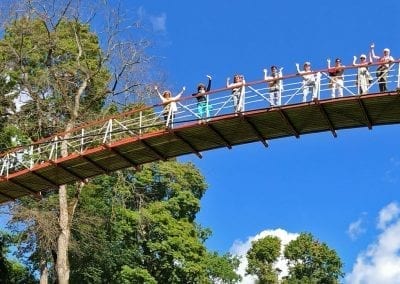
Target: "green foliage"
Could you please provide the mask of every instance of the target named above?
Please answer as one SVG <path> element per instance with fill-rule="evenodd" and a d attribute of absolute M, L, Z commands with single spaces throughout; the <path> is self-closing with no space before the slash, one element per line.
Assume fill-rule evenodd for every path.
<path fill-rule="evenodd" d="M 8 126 L 4 126 L 3 131 L 0 132 L 0 151 L 3 151 L 10 148 L 28 144 L 31 142 L 30 140 L 17 126 L 13 125 L 6 125 Z"/>
<path fill-rule="evenodd" d="M 302 283 L 318 283 L 323 284 L 328 283 L 339 283 L 339 278 L 344 275 L 341 270 L 343 265 L 339 257 L 335 251 L 329 248 L 326 244 L 314 239 L 310 233 L 302 233 L 297 239 L 292 241 L 285 247 L 284 254 L 285 258 L 288 260 L 289 270 L 289 274 L 287 283 L 299 283 L 295 281 L 299 281 Z"/>
<path fill-rule="evenodd" d="M 10 246 L 14 244 L 15 241 L 13 236 L 7 233 L 0 231 L 0 283 L 22 283 L 31 284 L 38 283 L 28 268 L 24 266 L 15 260 L 8 259 L 7 255 L 9 254 L 9 250 Z"/>
<path fill-rule="evenodd" d="M 102 61 L 102 54 L 97 36 L 90 31 L 89 25 L 73 20 L 62 20 L 53 29 L 40 19 L 30 18 L 21 18 L 8 25 L 5 30 L 4 37 L 0 42 L 0 72 L 9 81 L 6 86 L 0 89 L 0 98 L 11 100 L 17 96 L 23 91 L 31 100 L 16 114 L 14 106 L 8 106 L 13 112 L 13 119 L 20 129 L 34 140 L 64 129 L 67 122 L 71 120 L 81 122 L 91 119 L 102 109 L 107 93 L 107 87 L 110 80 L 110 76 Z M 13 96 L 8 94 L 13 90 Z"/>
<path fill-rule="evenodd" d="M 272 236 L 268 236 L 253 242 L 251 249 L 247 252 L 248 265 L 246 272 L 257 276 L 260 283 L 275 283 L 298 284 L 306 283 L 319 284 L 332 284 L 339 283 L 339 278 L 343 276 L 342 269 L 343 264 L 335 251 L 329 248 L 326 244 L 315 240 L 310 233 L 301 233 L 298 237 L 287 244 L 284 249 L 284 256 L 287 261 L 289 272 L 288 276 L 284 276 L 282 280 L 278 280 L 279 271 L 273 268 L 280 255 L 281 243 L 279 238 Z"/>
<path fill-rule="evenodd" d="M 206 268 L 208 272 L 207 272 L 211 279 L 213 283 L 218 283 L 219 281 L 223 283 L 236 283 L 242 279 L 232 268 L 237 269 L 241 261 L 236 257 L 229 254 L 226 254 L 222 256 L 219 255 L 215 252 L 209 252 L 204 260 L 206 264 Z"/>
<path fill-rule="evenodd" d="M 199 171 L 191 164 L 182 165 L 174 161 L 143 166 L 141 171 L 134 172 L 130 170 L 96 178 L 87 184 L 81 192 L 75 186 L 68 186 L 68 196 L 71 227 L 73 242 L 68 246 L 71 271 L 70 283 L 212 283 L 218 281 L 222 283 L 235 283 L 239 278 L 234 271 L 239 263 L 237 259 L 228 255 L 222 256 L 207 251 L 204 243 L 211 232 L 195 223 L 196 215 L 200 209 L 200 201 L 207 187 Z M 114 106 L 103 109 L 110 79 L 97 36 L 90 31 L 90 26 L 75 19 L 70 20 L 66 18 L 51 26 L 41 19 L 32 16 L 21 18 L 9 24 L 0 43 L 0 72 L 6 83 L 0 90 L 0 97 L 4 104 L 0 110 L 0 114 L 11 110 L 5 121 L 0 126 L 8 130 L 0 139 L 5 148 L 10 138 L 17 132 L 17 136 L 35 140 L 61 130 L 69 129 L 78 123 L 98 118 L 100 111 L 111 114 L 118 109 Z M 59 247 L 55 246 L 59 232 L 58 216 L 60 211 L 57 193 L 44 193 L 45 198 L 36 205 L 27 198 L 19 201 L 13 212 L 14 231 L 21 231 L 19 253 L 26 256 L 28 263 L 38 271 L 46 264 L 54 275 L 54 267 Z M 11 101 L 23 91 L 31 99 L 17 112 Z M 118 77 L 127 69 L 140 62 L 135 59 L 123 63 Z M 122 89 L 131 91 L 136 84 L 127 84 Z M 129 74 L 124 79 L 116 83 L 127 82 Z M 16 125 L 16 130 L 11 127 L 10 120 Z M 74 205 L 77 205 L 74 217 Z"/>
<path fill-rule="evenodd" d="M 252 248 L 247 252 L 248 266 L 246 270 L 247 273 L 257 275 L 260 283 L 278 283 L 278 275 L 273 265 L 277 260 L 280 254 L 281 245 L 281 241 L 278 237 L 272 236 L 267 236 L 263 238 L 252 242 Z"/>
<path fill-rule="evenodd" d="M 146 284 L 157 284 L 157 282 L 147 271 L 147 270 L 140 268 L 131 268 L 128 266 L 124 265 L 121 272 L 119 277 L 120 281 L 121 284 L 141 283 Z"/>
<path fill-rule="evenodd" d="M 12 92 L 15 85 L 16 84 L 12 82 L 7 75 L 0 75 L 0 128 L 3 128 L 5 124 L 9 121 L 9 116 L 12 115 L 12 114 L 14 107 L 13 99 L 16 97 L 16 93 Z M 2 70 L 1 67 L 0 65 L 0 70 Z"/>
<path fill-rule="evenodd" d="M 71 251 L 71 283 L 87 282 L 94 283 L 213 283 L 217 281 L 224 283 L 236 283 L 240 277 L 233 271 L 238 267 L 239 261 L 230 255 L 221 256 L 207 251 L 204 242 L 210 232 L 195 223 L 195 216 L 199 209 L 199 198 L 204 194 L 206 187 L 204 179 L 192 164 L 181 164 L 174 162 L 163 162 L 144 166 L 141 171 L 135 172 L 128 170 L 108 176 L 99 177 L 83 191 L 76 218 L 80 222 L 74 225 L 74 237 L 78 244 L 79 251 Z M 97 219 L 84 225 L 80 216 L 96 216 Z"/>
<path fill-rule="evenodd" d="M 57 214 L 58 208 L 58 203 L 57 196 L 53 193 L 47 193 L 41 201 L 35 200 L 30 197 L 25 197 L 20 199 L 16 202 L 10 204 L 10 210 L 12 217 L 8 224 L 8 228 L 13 232 L 19 235 L 15 242 L 16 252 L 14 253 L 35 271 L 40 271 L 41 263 L 51 266 L 56 248 L 56 240 L 59 229 L 57 224 L 58 218 Z M 54 279 L 53 271 L 50 270 L 49 283 Z"/>
<path fill-rule="evenodd" d="M 110 69 L 115 73 L 113 86 L 122 85 L 120 93 L 131 92 L 137 84 L 129 82 L 125 73 L 132 73 L 133 65 L 141 63 L 142 55 L 135 47 L 135 43 L 129 43 L 130 51 L 122 54 L 103 54 L 97 35 L 92 32 L 90 25 L 79 21 L 79 2 L 77 6 L 66 3 L 59 15 L 53 5 L 46 2 L 46 10 L 37 2 L 27 4 L 29 13 L 7 24 L 0 41 L 0 127 L 5 130 L 0 138 L 0 143 L 4 148 L 9 146 L 10 138 L 17 136 L 19 143 L 24 143 L 24 139 L 35 140 L 55 133 L 73 128 L 76 124 L 96 119 L 103 113 L 117 112 L 115 106 L 110 106 L 107 110 L 103 109 L 106 97 L 110 94 L 109 86 L 111 80 Z M 142 255 L 136 242 L 129 247 L 122 242 L 126 237 L 125 232 L 133 229 L 117 227 L 122 208 L 131 206 L 131 202 L 137 202 L 137 206 L 142 207 L 140 196 L 136 195 L 132 197 L 131 186 L 135 184 L 134 175 L 127 172 L 127 176 L 115 176 L 100 183 L 110 191 L 99 197 L 89 189 L 98 188 L 99 184 L 88 184 L 87 204 L 81 206 L 77 212 L 78 218 L 74 219 L 74 205 L 78 204 L 80 187 L 68 186 L 68 200 L 64 201 L 65 206 L 60 211 L 57 193 L 43 193 L 44 198 L 37 206 L 26 197 L 16 203 L 13 220 L 15 225 L 13 230 L 22 232 L 18 250 L 38 272 L 44 264 L 51 268 L 50 275 L 55 275 L 54 270 L 55 261 L 62 259 L 58 250 L 69 249 L 74 270 L 70 281 L 92 283 L 118 283 L 117 275 L 132 275 L 124 264 L 140 263 Z M 61 219 L 59 213 L 68 211 L 68 219 L 72 224 L 73 235 L 75 242 L 67 243 L 63 248 L 55 245 L 61 229 L 68 232 L 68 222 L 56 222 Z M 128 44 L 115 41 L 113 33 L 108 42 L 112 47 L 108 52 L 125 49 Z M 18 110 L 12 101 L 23 93 L 29 97 L 29 101 Z M 114 177 L 121 180 L 121 193 L 115 191 Z M 175 202 L 169 210 L 175 210 L 180 203 L 186 203 L 178 196 Z M 198 201 L 191 200 L 188 206 L 193 203 L 193 207 L 198 210 Z M 57 277 L 68 276 L 64 273 L 58 273 Z M 145 197 L 146 203 L 154 197 Z M 133 216 L 138 213 L 132 209 Z M 111 33 L 118 32 L 116 27 Z M 119 200 L 120 196 L 127 200 Z M 74 14 L 75 8 L 78 14 Z"/>

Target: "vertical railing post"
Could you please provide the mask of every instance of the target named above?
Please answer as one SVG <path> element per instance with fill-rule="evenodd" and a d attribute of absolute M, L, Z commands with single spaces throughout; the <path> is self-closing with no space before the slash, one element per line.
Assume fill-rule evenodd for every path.
<path fill-rule="evenodd" d="M 29 148 L 29 155 L 30 159 L 29 164 L 29 168 L 32 169 L 34 164 L 34 156 L 33 154 L 34 148 L 32 144 Z"/>
<path fill-rule="evenodd" d="M 83 151 L 84 139 L 84 134 L 85 132 L 83 127 L 81 130 L 81 141 L 80 145 L 81 143 L 80 148 L 80 153 L 84 152 Z"/>
<path fill-rule="evenodd" d="M 56 161 L 58 158 L 58 136 L 56 136 L 55 139 L 55 151 L 54 160 Z"/>
<path fill-rule="evenodd" d="M 105 144 L 107 140 L 108 137 L 109 141 L 111 141 L 112 125 L 112 119 L 109 119 L 103 139 L 103 144 Z"/>
<path fill-rule="evenodd" d="M 400 63 L 397 63 L 398 67 L 397 82 L 397 89 L 400 89 Z"/>
<path fill-rule="evenodd" d="M 5 168 L 5 157 L 4 155 L 1 159 L 1 163 L 0 176 L 2 176 Z"/>
<path fill-rule="evenodd" d="M 6 156 L 6 175 L 8 178 L 9 174 L 10 159 L 10 157 L 9 159 L 10 155 L 8 153 Z"/>
<path fill-rule="evenodd" d="M 316 74 L 316 87 L 315 85 L 316 90 L 317 100 L 320 100 L 321 83 L 321 74 L 322 73 L 318 72 Z"/>
<path fill-rule="evenodd" d="M 174 128 L 173 127 L 173 113 L 171 105 L 169 105 L 168 116 L 167 115 L 166 127 Z"/>
<path fill-rule="evenodd" d="M 111 143 L 112 139 L 113 124 L 113 119 L 110 119 L 110 123 L 109 136 L 109 143 Z"/>
<path fill-rule="evenodd" d="M 143 120 L 142 116 L 143 114 L 141 110 L 139 113 L 139 135 L 142 135 L 142 126 L 143 128 L 142 122 L 142 118 Z"/>

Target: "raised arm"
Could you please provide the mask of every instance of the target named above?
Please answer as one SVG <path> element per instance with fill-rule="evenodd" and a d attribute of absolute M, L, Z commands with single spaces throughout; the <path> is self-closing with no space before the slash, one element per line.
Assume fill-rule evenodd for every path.
<path fill-rule="evenodd" d="M 159 91 L 158 87 L 156 85 L 154 88 L 156 92 L 160 98 L 163 103 L 165 100 L 165 99 L 161 94 Z"/>
<path fill-rule="evenodd" d="M 331 61 L 328 57 L 327 61 L 327 65 L 328 69 L 331 69 Z"/>
<path fill-rule="evenodd" d="M 181 91 L 172 99 L 175 100 L 179 100 L 182 95 L 186 89 L 186 88 L 187 87 L 183 86 Z"/>
<path fill-rule="evenodd" d="M 268 80 L 268 74 L 267 76 L 268 71 L 265 67 L 263 70 L 264 76 L 264 80 Z"/>
<path fill-rule="evenodd" d="M 353 61 L 352 65 L 354 66 L 358 66 L 357 62 L 356 64 L 357 56 L 353 56 Z"/>
<path fill-rule="evenodd" d="M 374 43 L 372 43 L 370 47 L 372 59 L 380 59 L 380 57 L 375 54 L 374 47 Z"/>
<path fill-rule="evenodd" d="M 208 83 L 207 87 L 206 92 L 209 92 L 211 88 L 211 83 L 212 77 L 210 75 L 206 75 L 208 79 Z"/>
<path fill-rule="evenodd" d="M 296 69 L 298 74 L 302 73 L 301 72 L 300 68 L 298 63 L 295 63 Z"/>

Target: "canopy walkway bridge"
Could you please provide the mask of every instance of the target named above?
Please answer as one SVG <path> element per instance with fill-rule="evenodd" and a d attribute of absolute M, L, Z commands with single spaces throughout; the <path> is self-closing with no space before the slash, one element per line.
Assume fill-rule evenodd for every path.
<path fill-rule="evenodd" d="M 41 191 L 55 189 L 62 184 L 66 184 L 129 167 L 137 167 L 143 164 L 189 154 L 194 154 L 201 158 L 203 151 L 224 147 L 229 148 L 238 145 L 258 141 L 267 147 L 269 140 L 292 136 L 299 138 L 301 135 L 327 131 L 337 138 L 337 131 L 343 129 L 383 125 L 400 123 L 400 76 L 399 61 L 394 61 L 390 66 L 387 76 L 388 91 L 379 93 L 375 64 L 370 65 L 370 73 L 374 79 L 369 86 L 367 94 L 359 94 L 357 71 L 357 66 L 345 67 L 344 78 L 344 97 L 332 98 L 328 70 L 319 70 L 309 74 L 317 74 L 317 98 L 303 102 L 303 77 L 299 74 L 284 75 L 280 79 L 280 105 L 272 106 L 269 86 L 270 79 L 263 79 L 246 83 L 243 98 L 244 109 L 238 113 L 233 111 L 233 99 L 229 88 L 215 89 L 205 94 L 211 111 L 209 116 L 202 120 L 197 112 L 197 99 L 186 96 L 177 101 L 178 109 L 174 116 L 170 112 L 164 121 L 162 104 L 155 105 L 127 112 L 80 126 L 67 133 L 60 133 L 26 146 L 14 148 L 0 154 L 0 203 L 14 200 L 26 195 L 39 195 Z M 62 155 L 62 145 L 66 145 L 68 155 Z"/>

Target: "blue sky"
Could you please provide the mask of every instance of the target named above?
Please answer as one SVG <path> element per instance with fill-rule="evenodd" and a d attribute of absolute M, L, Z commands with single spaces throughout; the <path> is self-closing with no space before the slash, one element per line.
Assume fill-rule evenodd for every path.
<path fill-rule="evenodd" d="M 210 249 L 225 252 L 243 253 L 251 240 L 269 232 L 289 235 L 307 231 L 336 250 L 345 264 L 346 277 L 343 283 L 400 283 L 400 265 L 398 238 L 391 239 L 400 229 L 399 183 L 400 176 L 399 125 L 337 131 L 338 137 L 334 138 L 330 132 L 269 141 L 268 149 L 259 143 L 205 152 L 201 160 L 194 156 L 181 157 L 180 161 L 191 161 L 198 166 L 209 184 L 209 189 L 202 201 L 202 207 L 197 219 L 201 224 L 212 229 L 213 233 L 207 244 Z M 351 65 L 353 56 L 368 52 L 371 41 L 375 43 L 377 54 L 388 46 L 396 59 L 400 58 L 400 43 L 398 39 L 400 24 L 396 16 L 400 10 L 400 2 L 396 0 L 378 2 L 368 0 L 323 2 L 319 1 L 246 1 L 226 0 L 176 1 L 135 1 L 130 7 L 152 28 L 155 44 L 152 50 L 167 73 L 166 82 L 175 93 L 185 84 L 189 96 L 198 84 L 206 81 L 206 74 L 213 75 L 213 88 L 224 87 L 226 78 L 242 72 L 249 81 L 262 79 L 262 69 L 274 64 L 283 67 L 286 74 L 295 72 L 295 62 L 311 61 L 314 69 L 326 68 L 326 58 L 340 57 L 345 65 Z M 242 283 L 253 283 L 248 276 Z M 387 259 L 394 267 L 383 265 Z"/>

